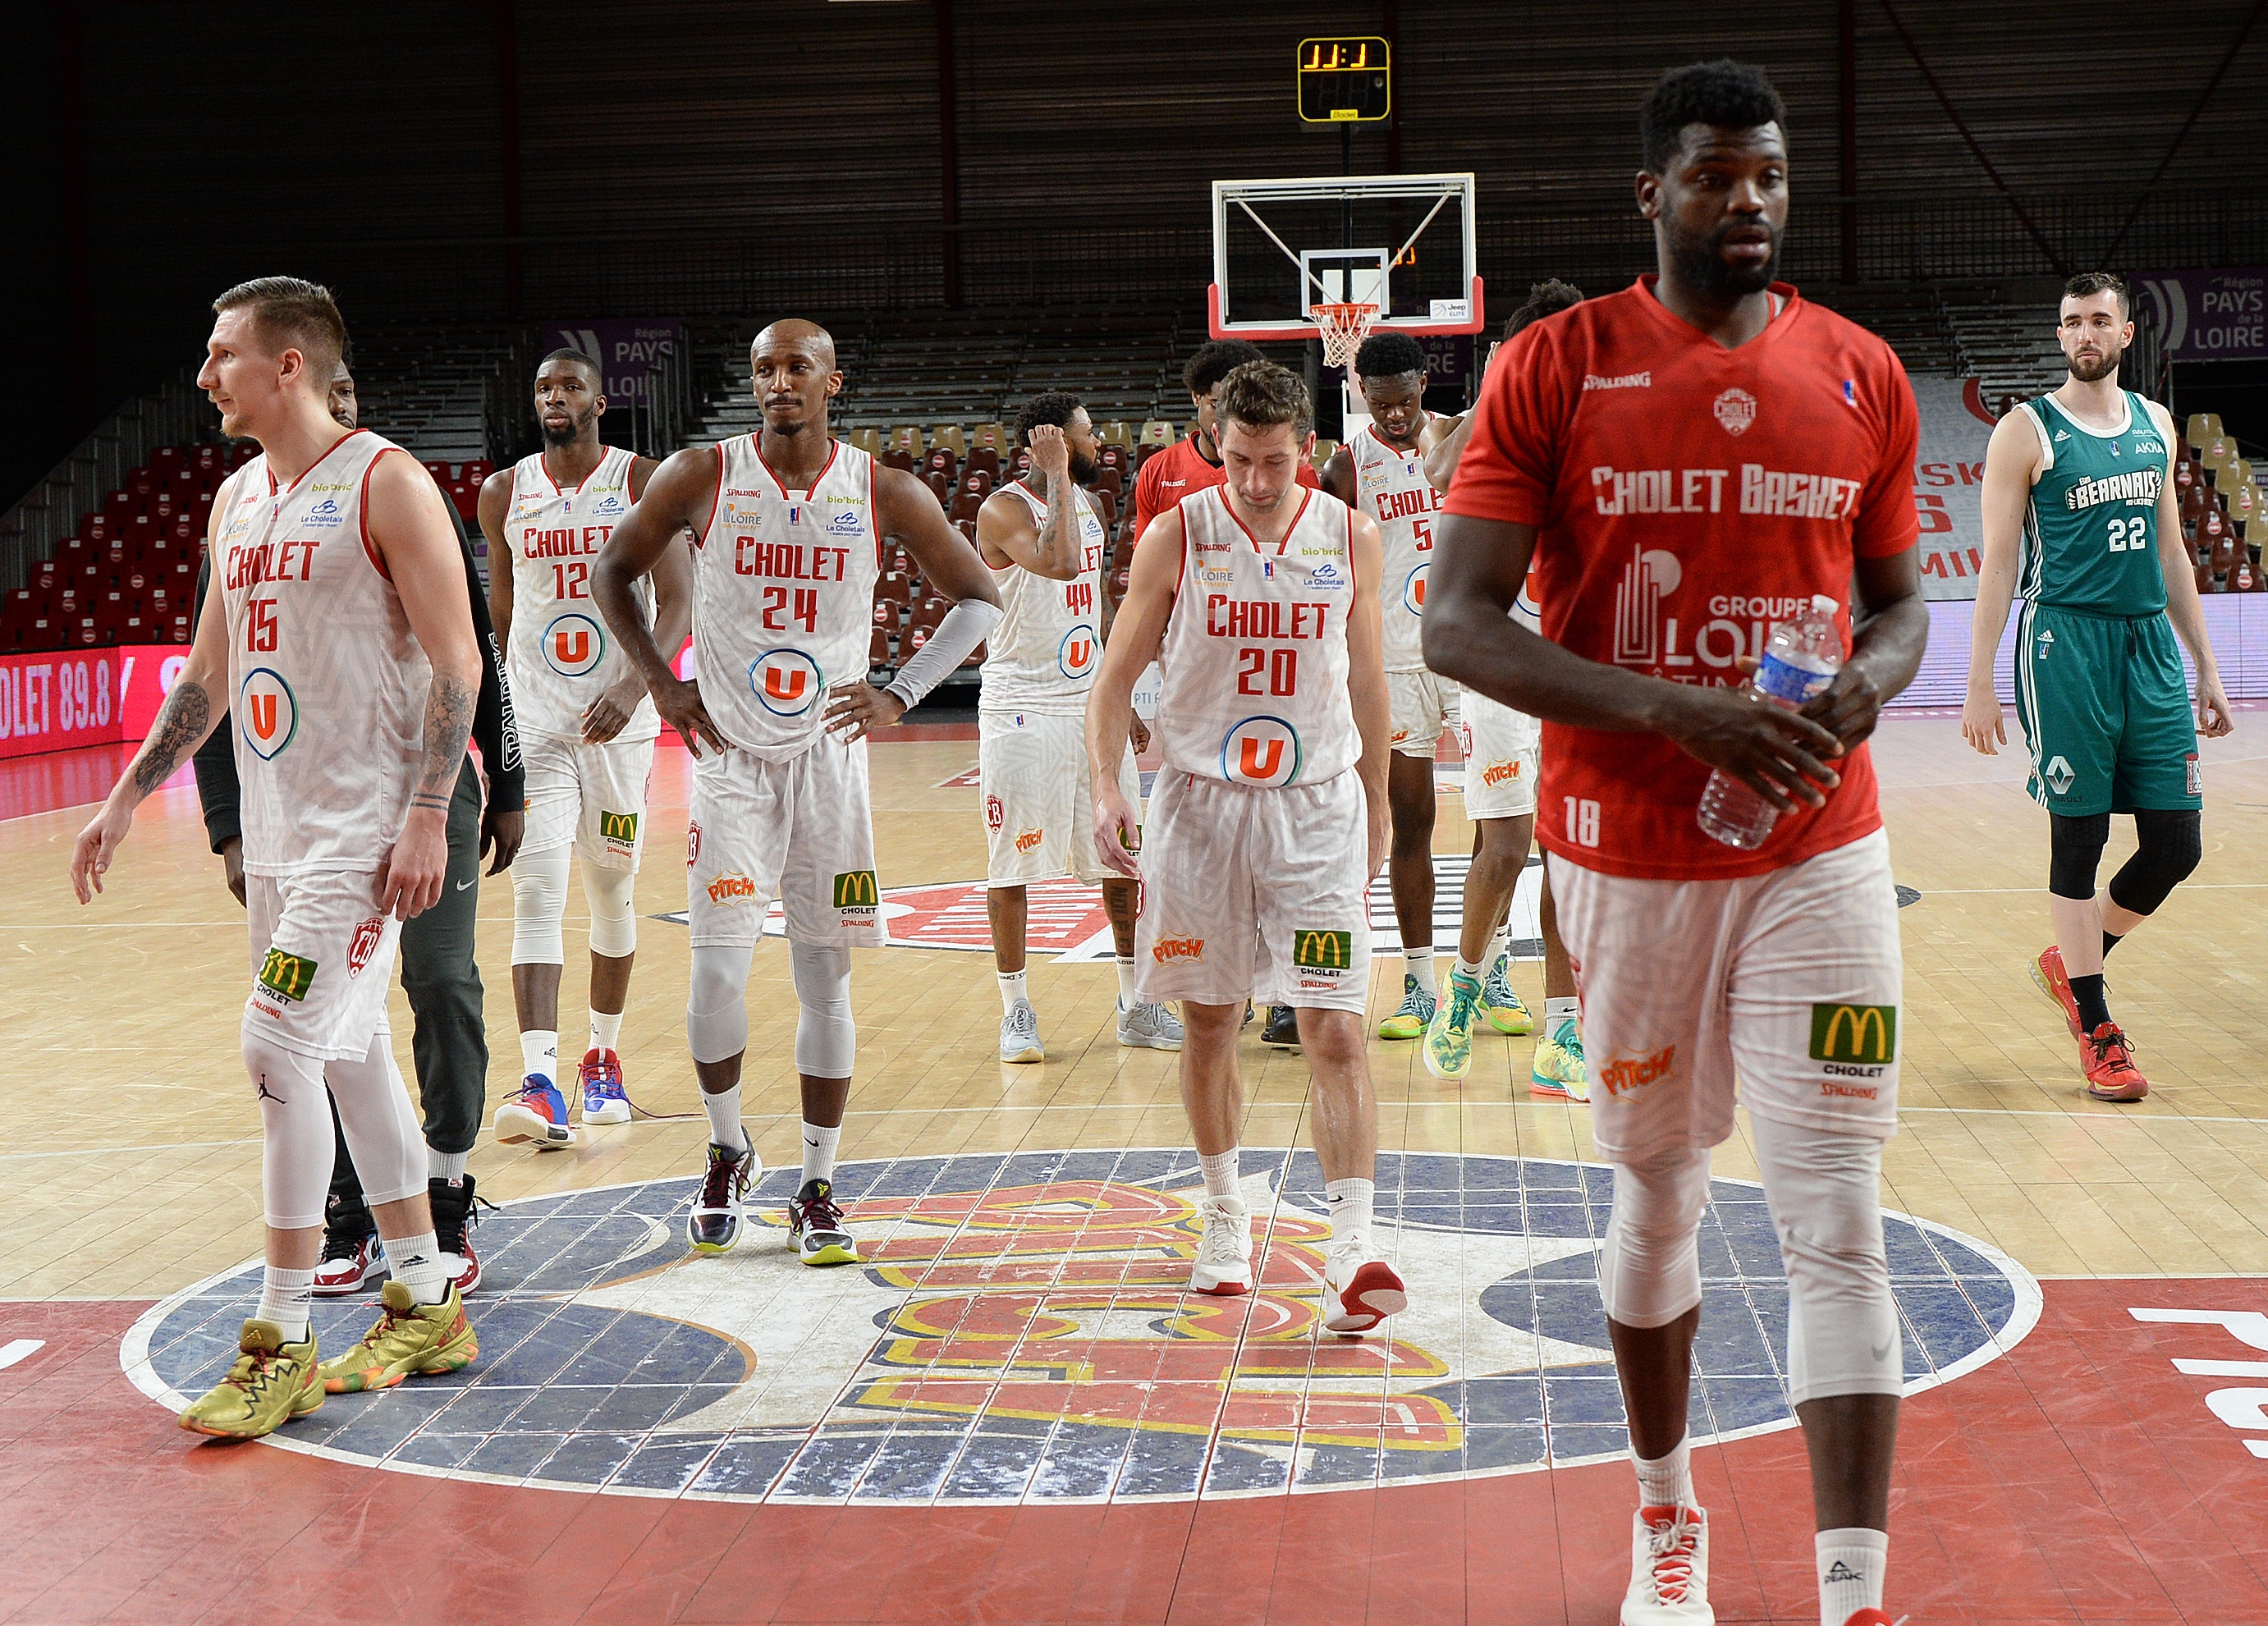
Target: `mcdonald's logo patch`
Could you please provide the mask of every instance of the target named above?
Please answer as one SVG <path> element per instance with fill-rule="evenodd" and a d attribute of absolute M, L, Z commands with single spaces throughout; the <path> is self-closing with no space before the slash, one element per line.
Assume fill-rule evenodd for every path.
<path fill-rule="evenodd" d="M 1292 954 L 1294 968 L 1303 971 L 1343 971 L 1352 968 L 1352 933 L 1349 931 L 1306 930 L 1293 932 Z"/>
<path fill-rule="evenodd" d="M 357 927 L 350 943 L 347 963 L 350 978 L 354 978 L 366 967 L 374 954 L 382 938 L 384 927 L 383 916 L 372 916 L 360 923 Z"/>
<path fill-rule="evenodd" d="M 847 916 L 855 912 L 871 919 L 880 907 L 876 873 L 873 870 L 839 873 L 835 877 L 834 888 L 835 906 Z"/>
<path fill-rule="evenodd" d="M 318 962 L 313 959 L 271 946 L 265 955 L 257 980 L 259 986 L 280 998 L 296 1003 L 303 1002 L 318 970 Z"/>
<path fill-rule="evenodd" d="M 1886 1064 L 1896 1056 L 1897 1010 L 1896 1006 L 1816 1003 L 1813 1004 L 1808 1055 L 1816 1062 Z"/>
<path fill-rule="evenodd" d="M 601 837 L 609 842 L 633 844 L 637 842 L 640 814 L 635 813 L 618 813 L 601 810 L 599 817 Z"/>

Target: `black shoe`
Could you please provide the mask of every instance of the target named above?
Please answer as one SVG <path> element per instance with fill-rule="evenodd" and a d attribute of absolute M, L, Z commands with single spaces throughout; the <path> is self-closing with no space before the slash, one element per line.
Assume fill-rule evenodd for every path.
<path fill-rule="evenodd" d="M 313 1296 L 327 1299 L 355 1296 L 372 1281 L 383 1279 L 388 1272 L 378 1235 L 366 1210 L 357 1210 L 344 1214 L 335 1210 L 328 1221 L 323 1250 L 311 1290 Z"/>
<path fill-rule="evenodd" d="M 482 1270 L 469 1235 L 477 1219 L 476 1205 L 495 1206 L 476 1196 L 475 1178 L 468 1173 L 455 1184 L 439 1177 L 429 1178 L 429 1197 L 438 1248 L 444 1256 L 444 1266 L 461 1295 L 469 1295 L 480 1284 Z"/>
<path fill-rule="evenodd" d="M 1264 1044 L 1286 1048 L 1296 1047 L 1300 1041 L 1295 1012 L 1292 1007 L 1280 1005 L 1270 1006 L 1268 1017 L 1263 1029 L 1262 1040 Z"/>
<path fill-rule="evenodd" d="M 829 1180 L 815 1177 L 806 1181 L 788 1205 L 790 1240 L 796 1246 L 803 1264 L 816 1266 L 860 1262 L 855 1241 L 848 1232 L 841 1209 L 835 1202 Z"/>

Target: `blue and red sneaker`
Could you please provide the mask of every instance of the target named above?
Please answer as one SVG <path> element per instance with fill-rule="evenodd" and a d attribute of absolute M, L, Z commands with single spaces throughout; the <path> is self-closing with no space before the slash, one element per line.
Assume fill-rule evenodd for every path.
<path fill-rule="evenodd" d="M 594 1048 L 587 1051 L 578 1066 L 578 1080 L 582 1100 L 582 1122 L 586 1125 L 613 1125 L 630 1122 L 632 1113 L 625 1094 L 623 1076 L 619 1056 L 614 1049 Z"/>
<path fill-rule="evenodd" d="M 566 1100 L 554 1082 L 539 1073 L 526 1074 L 519 1089 L 497 1107 L 492 1129 L 499 1144 L 514 1144 L 533 1142 L 538 1151 L 564 1149 L 574 1144 L 574 1133 L 569 1123 Z"/>

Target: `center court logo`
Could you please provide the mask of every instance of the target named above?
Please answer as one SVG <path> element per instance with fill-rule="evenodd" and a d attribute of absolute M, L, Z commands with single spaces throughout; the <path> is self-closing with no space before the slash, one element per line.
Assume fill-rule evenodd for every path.
<path fill-rule="evenodd" d="M 1613 1184 L 1606 1167 L 1535 1159 L 1381 1152 L 1378 1231 L 1410 1290 L 1410 1307 L 1371 1339 L 1333 1340 L 1315 1327 L 1329 1231 L 1321 1173 L 1310 1153 L 1247 1147 L 1242 1195 L 1255 1215 L 1254 1292 L 1224 1300 L 1185 1291 L 1201 1234 L 1202 1176 L 1187 1150 L 1115 1147 L 843 1163 L 835 1186 L 870 1257 L 863 1266 L 821 1273 L 795 1267 L 784 1206 L 801 1175 L 782 1167 L 748 1193 L 749 1239 L 720 1260 L 688 1255 L 682 1218 L 700 1184 L 691 1177 L 528 1198 L 485 1216 L 483 1345 L 499 1353 L 406 1389 L 339 1398 L 284 1429 L 272 1443 L 360 1465 L 519 1485 L 712 1500 L 877 1505 L 1266 1496 L 1456 1481 L 1621 1458 L 1628 1448 L 1596 1282 L 1595 1219 Z M 1703 1225 L 1705 1439 L 1794 1426 L 1785 1389 L 1785 1272 L 1759 1187 L 1719 1178 Z M 1892 1213 L 1884 1222 L 1914 1340 L 1904 1350 L 1908 1393 L 1957 1378 L 2021 1340 L 2039 1315 L 2037 1284 L 1981 1243 Z M 253 1262 L 154 1306 L 125 1336 L 119 1356 L 130 1381 L 169 1409 L 209 1387 L 259 1299 L 260 1268 Z M 317 1304 L 317 1336 L 342 1348 L 368 1326 L 366 1304 Z M 508 1462 L 474 1421 L 509 1408 L 515 1418 Z M 540 1347 L 533 1366 L 500 1352 Z"/>
<path fill-rule="evenodd" d="M 784 648 L 763 651 L 752 661 L 747 671 L 751 688 L 761 706 L 776 716 L 798 717 L 813 710 L 824 692 L 824 678 L 816 662 L 799 651 Z"/>
<path fill-rule="evenodd" d="M 247 673 L 241 685 L 235 710 L 241 737 L 256 755 L 265 761 L 273 761 L 291 744 L 297 732 L 296 695 L 281 674 L 268 667 L 258 667 Z"/>
<path fill-rule="evenodd" d="M 1297 779 L 1302 762 L 1302 750 L 1296 731 L 1283 718 L 1261 715 L 1238 722 L 1225 736 L 1220 758 L 1221 776 L 1231 783 L 1270 788 L 1291 784 Z"/>
<path fill-rule="evenodd" d="M 557 674 L 571 678 L 585 676 L 600 666 L 605 649 L 604 629 L 595 617 L 583 612 L 571 612 L 559 615 L 548 625 L 542 636 L 541 650 L 546 664 Z"/>

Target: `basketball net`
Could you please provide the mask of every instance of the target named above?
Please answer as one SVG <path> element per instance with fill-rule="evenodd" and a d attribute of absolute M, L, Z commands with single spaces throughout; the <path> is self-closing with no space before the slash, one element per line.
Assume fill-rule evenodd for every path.
<path fill-rule="evenodd" d="M 1322 303 L 1311 307 L 1310 314 L 1317 323 L 1325 365 L 1347 368 L 1380 314 L 1381 306 L 1373 303 Z"/>

